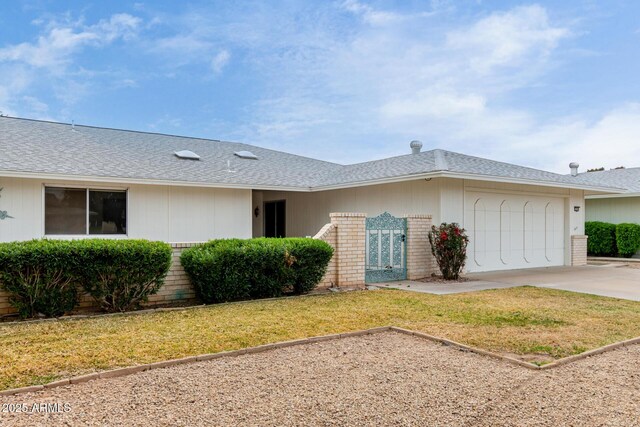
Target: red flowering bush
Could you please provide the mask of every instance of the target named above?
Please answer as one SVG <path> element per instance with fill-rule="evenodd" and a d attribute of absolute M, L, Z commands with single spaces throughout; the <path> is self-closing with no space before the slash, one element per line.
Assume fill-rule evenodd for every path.
<path fill-rule="evenodd" d="M 466 259 L 466 250 L 469 240 L 464 229 L 460 227 L 457 223 L 442 223 L 439 227 L 433 226 L 429 236 L 429 241 L 431 245 L 431 249 L 444 279 L 447 280 L 457 280 L 465 265 Z"/>

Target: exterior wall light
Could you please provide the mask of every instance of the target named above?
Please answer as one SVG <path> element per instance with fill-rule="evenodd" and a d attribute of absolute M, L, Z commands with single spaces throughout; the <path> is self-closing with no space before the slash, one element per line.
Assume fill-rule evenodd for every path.
<path fill-rule="evenodd" d="M 574 212 L 579 212 L 580 210 L 580 206 L 574 206 Z"/>
<path fill-rule="evenodd" d="M 258 206 L 256 206 L 254 210 L 254 214 L 256 218 L 259 216 L 260 212 L 260 210 Z"/>

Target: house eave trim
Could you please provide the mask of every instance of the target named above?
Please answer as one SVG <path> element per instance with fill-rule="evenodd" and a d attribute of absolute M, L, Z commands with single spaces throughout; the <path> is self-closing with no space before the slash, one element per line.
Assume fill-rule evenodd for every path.
<path fill-rule="evenodd" d="M 309 191 L 309 188 L 305 187 L 279 186 L 259 185 L 261 186 L 238 184 L 197 182 L 148 179 L 113 177 L 89 176 L 58 174 L 4 171 L 0 171 L 0 177 L 50 180 L 63 181 L 94 182 L 101 183 L 117 184 L 179 186 L 191 187 L 212 188 L 238 189 L 251 190 L 295 191 L 302 192 Z"/>
<path fill-rule="evenodd" d="M 587 199 L 600 199 L 621 198 L 625 198 L 640 197 L 640 193 L 638 192 L 631 192 L 633 193 L 613 194 L 608 194 L 588 195 L 584 197 Z"/>
<path fill-rule="evenodd" d="M 489 175 L 472 174 L 446 171 L 435 171 L 426 173 L 406 175 L 395 177 L 372 180 L 354 182 L 325 186 L 312 187 L 310 191 L 324 191 L 389 183 L 400 182 L 422 179 L 437 178 L 450 178 L 481 181 L 499 182 L 515 184 L 531 185 L 548 187 L 574 189 L 584 190 L 608 193 L 622 193 L 626 190 L 622 189 L 577 184 L 534 180 L 502 177 Z"/>
<path fill-rule="evenodd" d="M 593 195 L 588 197 L 622 197 L 632 197 L 622 189 L 586 185 L 513 178 L 486 175 L 462 173 L 447 171 L 437 171 L 424 173 L 405 175 L 394 177 L 360 181 L 323 186 L 312 187 L 265 185 L 257 185 L 179 181 L 117 177 L 88 176 L 14 171 L 0 171 L 0 177 L 69 181 L 129 184 L 175 186 L 237 189 L 270 191 L 315 192 L 367 186 L 422 179 L 439 178 L 450 178 L 483 181 L 498 182 L 560 188 L 577 189 L 605 193 L 609 195 Z"/>

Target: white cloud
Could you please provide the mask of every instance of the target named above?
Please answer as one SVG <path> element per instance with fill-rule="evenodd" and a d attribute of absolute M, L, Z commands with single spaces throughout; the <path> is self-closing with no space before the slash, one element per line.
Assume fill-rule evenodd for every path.
<path fill-rule="evenodd" d="M 578 161 L 581 165 L 581 170 L 597 167 L 613 168 L 618 166 L 635 167 L 640 166 L 637 162 L 640 157 L 640 103 L 630 103 L 608 111 L 597 120 L 589 121 L 577 117 L 557 124 L 551 124 L 543 127 L 537 132 L 532 129 L 530 134 L 523 138 L 528 147 L 527 151 L 531 154 L 536 148 L 543 153 L 549 153 L 549 163 L 548 168 L 566 173 L 569 161 Z M 538 155 L 538 165 L 542 164 L 542 156 Z"/>
<path fill-rule="evenodd" d="M 215 74 L 220 74 L 229 62 L 231 55 L 227 50 L 222 50 L 217 53 L 211 62 L 211 67 Z"/>
<path fill-rule="evenodd" d="M 37 98 L 32 96 L 23 96 L 22 100 L 28 107 L 31 110 L 40 114 L 47 113 L 49 108 L 47 104 L 41 101 Z"/>
<path fill-rule="evenodd" d="M 114 14 L 107 20 L 101 20 L 97 24 L 89 26 L 83 25 L 80 20 L 69 24 L 60 24 L 53 22 L 48 24 L 48 33 L 39 37 L 36 43 L 21 43 L 0 48 L 0 62 L 10 61 L 24 63 L 36 67 L 58 69 L 71 61 L 71 56 L 83 48 L 90 45 L 97 46 L 108 44 L 119 38 L 127 39 L 134 36 L 141 22 L 139 18 L 126 14 Z"/>
<path fill-rule="evenodd" d="M 175 35 L 152 41 L 150 50 L 155 53 L 161 53 L 168 54 L 172 56 L 178 55 L 183 56 L 189 55 L 198 56 L 203 52 L 207 51 L 212 47 L 211 43 L 194 34 L 184 34 L 180 33 Z"/>
<path fill-rule="evenodd" d="M 399 118 L 424 117 L 443 118 L 458 115 L 478 114 L 484 111 L 486 106 L 486 101 L 484 97 L 476 94 L 461 95 L 452 93 L 441 93 L 428 91 L 422 91 L 415 96 L 407 99 L 398 99 L 392 100 L 381 106 L 381 114 L 388 118 Z"/>
<path fill-rule="evenodd" d="M 295 22 L 305 30 L 292 40 L 280 36 L 276 41 L 278 54 L 272 62 L 261 62 L 259 71 L 268 78 L 274 93 L 251 109 L 251 124 L 238 138 L 297 152 L 303 152 L 299 140 L 308 141 L 303 153 L 342 162 L 357 161 L 407 152 L 410 139 L 422 139 L 431 149 L 437 146 L 480 155 L 494 154 L 498 150 L 505 157 L 505 144 L 521 142 L 523 133 L 532 132 L 542 126 L 531 112 L 507 106 L 497 107 L 496 100 L 537 83 L 553 65 L 550 60 L 560 43 L 572 33 L 569 29 L 551 22 L 545 10 L 539 6 L 519 7 L 485 16 L 465 25 L 439 25 L 445 18 L 420 11 L 413 14 L 404 13 L 399 20 L 385 19 L 385 25 L 371 25 L 369 13 L 380 12 L 363 3 L 350 1 L 341 3 L 341 7 L 361 18 L 366 25 L 353 27 L 348 35 L 328 31 L 329 24 L 320 19 Z M 260 24 L 253 22 L 243 24 L 260 33 Z M 290 27 L 295 24 L 283 22 L 278 27 Z M 524 160 L 531 165 L 531 153 Z M 262 43 L 272 42 L 268 37 Z"/>
<path fill-rule="evenodd" d="M 19 110 L 21 114 L 43 118 L 48 108 L 46 104 L 29 93 L 35 86 L 46 84 L 55 96 L 67 104 L 74 103 L 88 93 L 88 81 L 93 79 L 97 74 L 74 64 L 75 55 L 87 48 L 101 48 L 120 40 L 128 41 L 137 36 L 142 20 L 129 14 L 115 14 L 92 25 L 86 25 L 82 19 L 74 20 L 67 14 L 62 16 L 62 20 L 55 19 L 47 21 L 40 19 L 33 22 L 43 28 L 42 34 L 33 42 L 26 42 L 0 47 L 0 69 L 7 78 L 0 82 L 0 107 L 9 111 Z"/>
<path fill-rule="evenodd" d="M 566 28 L 558 27 L 550 24 L 546 10 L 538 5 L 517 7 L 507 12 L 494 13 L 478 21 L 469 28 L 453 31 L 447 34 L 447 48 L 461 51 L 469 54 L 469 62 L 472 68 L 483 73 L 489 72 L 493 67 L 502 66 L 516 66 L 527 60 L 529 55 L 534 55 L 543 58 L 551 53 L 562 39 L 567 37 L 572 33 Z"/>
<path fill-rule="evenodd" d="M 346 10 L 354 14 L 361 16 L 365 22 L 374 25 L 385 25 L 401 19 L 401 15 L 392 12 L 377 10 L 370 6 L 356 0 L 345 0 L 341 6 Z"/>

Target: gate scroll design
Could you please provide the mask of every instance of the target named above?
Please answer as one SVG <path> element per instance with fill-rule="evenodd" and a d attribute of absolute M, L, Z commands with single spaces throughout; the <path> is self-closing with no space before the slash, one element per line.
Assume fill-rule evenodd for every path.
<path fill-rule="evenodd" d="M 405 280 L 407 276 L 406 261 L 406 246 L 407 222 L 406 218 L 396 218 L 387 212 L 372 218 L 366 218 L 366 236 L 365 283 L 372 283 Z"/>

